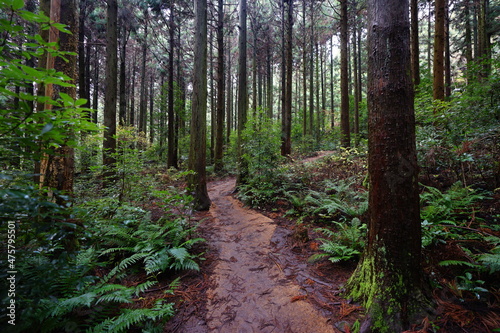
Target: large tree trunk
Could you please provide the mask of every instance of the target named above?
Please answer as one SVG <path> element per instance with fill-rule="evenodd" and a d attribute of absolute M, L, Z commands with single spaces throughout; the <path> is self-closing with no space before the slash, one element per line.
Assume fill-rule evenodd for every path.
<path fill-rule="evenodd" d="M 129 33 L 126 27 L 126 24 L 123 24 L 122 27 L 121 44 L 120 67 L 120 76 L 119 99 L 119 123 L 122 127 L 126 125 L 126 111 L 127 105 L 126 82 L 126 48 L 128 40 Z"/>
<path fill-rule="evenodd" d="M 223 162 L 224 132 L 225 110 L 225 97 L 224 52 L 224 5 L 223 0 L 218 0 L 218 15 L 216 36 L 217 44 L 217 78 L 216 76 L 217 84 L 217 96 L 215 134 L 214 161 L 214 170 L 217 172 L 221 172 L 223 168 Z"/>
<path fill-rule="evenodd" d="M 341 50 L 341 112 L 340 116 L 341 134 L 341 145 L 344 147 L 350 147 L 350 130 L 349 107 L 348 61 L 348 21 L 347 0 L 340 0 L 341 8 L 340 36 Z"/>
<path fill-rule="evenodd" d="M 116 118 L 117 108 L 116 104 L 117 100 L 117 7 L 118 9 L 117 0 L 107 0 L 107 7 L 106 43 L 106 67 L 105 90 L 104 113 L 104 124 L 105 128 L 104 132 L 103 153 L 103 165 L 105 169 L 105 176 L 114 176 L 115 170 L 116 159 L 114 155 L 116 151 Z"/>
<path fill-rule="evenodd" d="M 408 0 L 369 0 L 368 49 L 368 99 L 369 121 L 369 175 L 370 179 L 369 208 L 370 215 L 367 246 L 358 267 L 347 284 L 348 294 L 356 300 L 361 300 L 366 308 L 367 314 L 360 332 L 401 332 L 408 328 L 418 313 L 426 304 L 422 295 L 421 239 L 418 184 L 418 169 L 416 157 L 414 108 L 413 103 L 413 90 L 410 66 Z"/>
<path fill-rule="evenodd" d="M 286 75 L 285 96 L 282 115 L 282 135 L 281 156 L 287 156 L 291 154 L 291 130 L 292 108 L 292 83 L 293 49 L 293 0 L 288 0 L 286 27 L 286 46 L 285 50 L 286 66 Z"/>
<path fill-rule="evenodd" d="M 72 195 L 73 191 L 74 173 L 74 149 L 64 144 L 54 150 L 54 153 L 44 158 L 41 165 L 42 185 L 49 188 L 53 191 L 63 192 L 67 195 Z M 76 53 L 78 49 L 78 33 L 77 4 L 75 0 L 62 0 L 61 2 L 57 1 L 52 3 L 51 12 L 58 11 L 56 15 L 61 17 L 60 23 L 67 25 L 72 34 L 60 33 L 59 38 L 60 51 Z M 75 55 L 66 55 L 67 62 L 60 58 L 56 58 L 54 64 L 54 68 L 71 78 L 72 83 L 76 83 L 78 77 L 77 72 L 77 60 Z M 64 93 L 75 99 L 76 97 L 76 87 L 62 87 L 56 86 L 54 88 L 56 95 L 59 93 Z M 63 205 L 66 200 L 62 197 L 57 195 L 53 195 L 53 200 L 57 203 Z M 68 141 L 72 137 L 70 128 L 68 128 Z"/>
<path fill-rule="evenodd" d="M 206 183 L 206 123 L 207 101 L 207 4 L 206 0 L 195 0 L 195 42 L 194 65 L 193 95 L 192 102 L 191 134 L 190 151 L 188 165 L 189 170 L 195 171 L 188 178 L 188 185 L 193 194 L 195 201 L 195 209 L 200 210 L 209 210 L 211 202 L 208 193 Z"/>
<path fill-rule="evenodd" d="M 247 0 L 240 0 L 239 19 L 239 37 L 238 41 L 239 49 L 238 72 L 238 102 L 237 106 L 238 122 L 238 135 L 237 139 L 238 161 L 239 166 L 238 171 L 237 184 L 239 185 L 247 183 L 248 173 L 248 164 L 244 156 L 243 139 L 243 131 L 245 128 L 247 120 L 248 103 L 247 78 Z"/>
<path fill-rule="evenodd" d="M 446 0 L 435 0 L 435 24 L 434 47 L 433 74 L 433 98 L 436 100 L 444 100 L 444 59 L 445 37 L 445 12 Z"/>

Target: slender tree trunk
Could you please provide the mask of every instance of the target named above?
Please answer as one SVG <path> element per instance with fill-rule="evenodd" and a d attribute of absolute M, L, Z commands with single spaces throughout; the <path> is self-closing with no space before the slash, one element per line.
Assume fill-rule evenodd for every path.
<path fill-rule="evenodd" d="M 120 75 L 119 98 L 119 123 L 122 127 L 126 125 L 127 104 L 126 83 L 127 85 L 126 78 L 126 48 L 128 40 L 128 32 L 124 23 L 122 27 L 121 43 L 120 66 Z"/>
<path fill-rule="evenodd" d="M 134 55 L 133 62 L 131 68 L 132 73 L 132 77 L 130 89 L 130 116 L 129 118 L 130 122 L 130 126 L 135 126 L 136 121 L 135 118 L 136 114 L 135 109 L 135 96 L 136 76 L 136 57 L 134 53 Z"/>
<path fill-rule="evenodd" d="M 368 31 L 368 98 L 369 120 L 369 176 L 370 176 L 368 241 L 363 257 L 348 283 L 347 288 L 350 296 L 357 300 L 362 300 L 367 310 L 367 315 L 361 327 L 361 332 L 402 332 L 409 328 L 426 304 L 422 289 L 423 274 L 421 264 L 421 240 L 418 183 L 415 137 L 415 126 L 410 56 L 410 35 L 407 0 L 369 0 L 368 5 L 369 16 Z"/>
<path fill-rule="evenodd" d="M 247 183 L 248 179 L 248 163 L 244 155 L 243 138 L 243 131 L 245 128 L 247 120 L 248 101 L 247 64 L 247 0 L 240 0 L 239 17 L 239 37 L 238 41 L 239 49 L 238 72 L 238 135 L 237 139 L 238 161 L 239 166 L 238 171 L 237 184 L 239 185 Z"/>
<path fill-rule="evenodd" d="M 224 61 L 224 5 L 223 0 L 218 0 L 218 14 L 216 38 L 217 42 L 217 50 L 218 54 L 217 59 L 217 96 L 216 119 L 216 131 L 214 155 L 214 170 L 217 172 L 221 172 L 223 168 L 222 158 L 223 160 L 224 134 L 225 112 L 225 79 L 224 70 L 225 72 Z"/>
<path fill-rule="evenodd" d="M 341 36 L 340 40 L 341 46 L 341 116 L 340 123 L 341 127 L 341 143 L 343 147 L 350 147 L 350 130 L 349 107 L 349 95 L 348 72 L 348 21 L 347 0 L 339 0 L 341 5 L 341 13 L 340 32 Z"/>
<path fill-rule="evenodd" d="M 333 38 L 329 41 L 331 42 L 330 49 L 330 90 L 331 110 L 331 126 L 332 132 L 335 128 L 335 113 L 334 92 L 334 69 L 333 48 Z"/>
<path fill-rule="evenodd" d="M 433 72 L 433 98 L 436 100 L 444 100 L 444 59 L 445 37 L 445 14 L 446 0 L 435 0 L 435 24 L 434 47 Z"/>
<path fill-rule="evenodd" d="M 472 70 L 472 63 L 473 59 L 472 50 L 472 36 L 470 10 L 470 0 L 464 0 L 464 5 L 465 27 L 465 55 L 467 67 L 467 83 L 470 83 L 472 78 L 471 72 Z"/>
<path fill-rule="evenodd" d="M 418 12 L 418 0 L 411 0 L 411 64 L 413 81 L 416 88 L 420 83 L 420 72 L 419 57 L 420 53 L 419 48 L 419 35 Z"/>
<path fill-rule="evenodd" d="M 174 62 L 175 28 L 174 16 L 171 16 L 169 23 L 169 45 L 168 68 L 168 126 L 167 137 L 168 141 L 167 162 L 167 167 L 178 168 L 178 158 L 176 140 L 176 117 L 174 107 L 175 103 L 174 92 Z M 173 4 L 170 9 L 173 13 Z"/>
<path fill-rule="evenodd" d="M 268 118 L 272 120 L 273 118 L 273 95 L 274 91 L 273 86 L 273 75 L 272 58 L 273 50 L 272 52 L 272 47 L 268 44 L 267 51 L 267 110 Z M 268 42 L 271 43 L 271 41 Z"/>
<path fill-rule="evenodd" d="M 444 36 L 445 40 L 444 55 L 444 81 L 445 97 L 448 98 L 451 96 L 451 64 L 450 41 L 450 27 L 449 8 L 449 4 L 450 3 L 446 2 L 445 7 L 445 27 Z"/>
<path fill-rule="evenodd" d="M 303 71 L 303 111 L 303 136 L 305 137 L 309 132 L 308 124 L 307 101 L 307 61 L 307 51 L 306 42 L 307 38 L 304 36 L 303 41 L 302 53 Z M 302 1 L 303 6 L 302 9 L 303 13 L 302 18 L 303 18 L 302 22 L 305 36 L 306 33 L 306 1 Z"/>
<path fill-rule="evenodd" d="M 92 107 L 95 111 L 93 112 L 92 117 L 93 122 L 97 124 L 98 120 L 98 115 L 99 93 L 99 72 L 100 74 L 99 67 L 98 46 L 95 46 L 94 64 L 93 87 L 93 96 Z"/>
<path fill-rule="evenodd" d="M 315 136 L 314 125 L 314 83 L 314 47 L 315 43 L 314 24 L 314 20 L 313 1 L 311 1 L 311 5 L 310 9 L 311 19 L 310 18 L 311 28 L 310 47 L 309 52 L 310 50 L 309 65 L 309 92 L 310 90 L 309 97 L 309 128 L 308 130 L 311 136 Z"/>
<path fill-rule="evenodd" d="M 353 26 L 353 36 L 352 40 L 353 48 L 353 65 L 354 87 L 354 121 L 353 132 L 355 135 L 355 146 L 357 146 L 359 142 L 359 98 L 358 100 L 359 92 L 358 70 L 357 53 L 357 28 Z"/>
<path fill-rule="evenodd" d="M 207 4 L 206 0 L 195 0 L 195 39 L 194 72 L 192 108 L 190 153 L 189 155 L 188 168 L 196 173 L 188 176 L 188 185 L 195 199 L 195 208 L 198 210 L 209 210 L 211 202 L 208 193 L 206 183 L 206 124 L 207 102 Z"/>
<path fill-rule="evenodd" d="M 149 120 L 150 126 L 149 131 L 150 129 L 150 135 L 149 140 L 150 138 L 150 143 L 153 144 L 155 136 L 155 128 L 154 123 L 155 125 L 154 112 L 154 75 L 155 74 L 151 73 L 150 81 L 149 94 L 148 93 L 149 99 L 149 111 L 150 109 L 149 116 Z"/>
<path fill-rule="evenodd" d="M 86 63 L 90 62 L 89 58 L 85 56 L 85 28 L 86 30 L 85 22 L 87 15 L 87 0 L 80 0 L 80 14 L 78 17 L 79 21 L 78 44 L 78 70 L 79 76 L 78 80 L 79 88 L 79 93 L 80 97 L 88 100 L 86 107 L 90 106 L 89 92 L 87 89 Z M 89 119 L 91 119 L 91 114 L 88 114 Z"/>
<path fill-rule="evenodd" d="M 105 128 L 104 132 L 103 153 L 103 164 L 106 176 L 113 176 L 115 172 L 116 159 L 114 155 L 116 151 L 117 142 L 116 141 L 116 118 L 117 80 L 117 13 L 118 9 L 117 0 L 107 0 L 107 14 L 106 37 L 106 69 L 105 88 L 104 115 L 104 124 Z"/>
<path fill-rule="evenodd" d="M 286 70 L 286 79 L 285 94 L 282 118 L 282 135 L 281 156 L 287 156 L 291 154 L 291 130 L 292 108 L 292 92 L 293 48 L 293 0 L 288 0 L 286 27 L 285 54 L 285 58 L 286 62 L 285 66 Z"/>
<path fill-rule="evenodd" d="M 231 38 L 228 38 L 227 42 L 228 48 L 227 46 L 228 51 L 227 64 L 228 69 L 227 72 L 227 122 L 226 129 L 227 127 L 226 134 L 226 143 L 230 143 L 230 136 L 233 128 L 232 124 L 233 116 L 233 93 L 232 86 L 233 88 L 232 79 L 232 63 L 231 58 L 232 60 L 231 53 Z"/>
<path fill-rule="evenodd" d="M 140 98 L 139 113 L 139 120 L 138 129 L 140 133 L 146 134 L 147 108 L 147 83 L 146 66 L 147 62 L 148 38 L 148 10 L 147 6 L 144 10 L 144 34 L 142 46 L 142 53 L 141 76 Z"/>

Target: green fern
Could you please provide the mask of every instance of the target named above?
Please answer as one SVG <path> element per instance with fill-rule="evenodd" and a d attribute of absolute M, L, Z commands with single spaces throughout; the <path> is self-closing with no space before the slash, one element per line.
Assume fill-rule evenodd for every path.
<path fill-rule="evenodd" d="M 488 268 L 489 268 L 490 274 L 492 274 L 500 271 L 500 246 L 497 246 L 491 250 L 491 253 L 486 253 L 478 256 L 477 260 L 482 263 L 482 264 Z"/>

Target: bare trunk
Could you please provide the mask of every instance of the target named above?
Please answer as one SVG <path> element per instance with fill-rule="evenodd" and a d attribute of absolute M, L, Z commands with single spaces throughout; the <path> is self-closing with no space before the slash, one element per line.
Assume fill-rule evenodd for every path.
<path fill-rule="evenodd" d="M 285 50 L 285 60 L 286 76 L 285 95 L 282 116 L 282 135 L 281 156 L 287 156 L 291 154 L 291 134 L 292 102 L 292 77 L 293 55 L 293 0 L 289 0 L 287 10 Z"/>
<path fill-rule="evenodd" d="M 436 100 L 444 100 L 444 59 L 445 37 L 445 12 L 446 0 L 436 0 L 435 5 L 435 24 L 434 47 L 433 74 L 433 98 Z"/>
<path fill-rule="evenodd" d="M 224 134 L 225 110 L 225 96 L 224 53 L 224 7 L 223 0 L 218 0 L 218 13 L 217 30 L 216 34 L 218 54 L 217 61 L 217 96 L 216 119 L 216 130 L 214 154 L 214 170 L 219 173 L 223 168 L 222 158 L 223 160 Z"/>
<path fill-rule="evenodd" d="M 188 176 L 188 185 L 195 199 L 195 208 L 198 210 L 209 210 L 211 202 L 208 193 L 206 183 L 206 124 L 207 102 L 207 4 L 206 0 L 195 0 L 195 39 L 194 72 L 192 108 L 190 153 L 189 155 L 188 168 L 196 173 Z"/>
<path fill-rule="evenodd" d="M 367 309 L 367 316 L 360 332 L 376 331 L 401 332 L 409 328 L 426 304 L 422 293 L 421 237 L 419 209 L 418 174 L 415 140 L 415 123 L 413 103 L 413 90 L 410 66 L 410 35 L 407 0 L 369 0 L 368 49 L 368 99 L 369 121 L 369 173 L 370 179 L 368 241 L 363 257 L 347 285 L 350 296 L 357 300 L 361 300 Z"/>
<path fill-rule="evenodd" d="M 341 20 L 340 25 L 341 35 L 340 39 L 341 45 L 341 116 L 340 123 L 341 127 L 341 143 L 343 147 L 350 147 L 350 130 L 349 107 L 349 95 L 348 72 L 348 25 L 347 0 L 340 0 L 341 8 Z"/>

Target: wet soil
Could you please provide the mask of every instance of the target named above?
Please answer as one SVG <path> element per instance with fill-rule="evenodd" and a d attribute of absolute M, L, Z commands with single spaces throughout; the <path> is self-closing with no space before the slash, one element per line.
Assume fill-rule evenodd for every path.
<path fill-rule="evenodd" d="M 211 209 L 206 215 L 201 214 L 200 232 L 207 241 L 208 250 L 205 256 L 208 260 L 202 267 L 202 273 L 190 284 L 200 286 L 190 293 L 190 301 L 181 308 L 180 312 L 167 326 L 166 331 L 195 333 L 214 332 L 276 332 L 307 333 L 342 332 L 346 323 L 338 318 L 341 307 L 345 313 L 346 303 L 336 296 L 338 287 L 349 274 L 335 274 L 329 265 L 322 271 L 322 266 L 306 264 L 309 253 L 303 247 L 296 246 L 295 232 L 284 219 L 274 220 L 246 207 L 232 196 L 235 186 L 234 178 L 211 182 L 208 187 L 212 203 Z"/>

